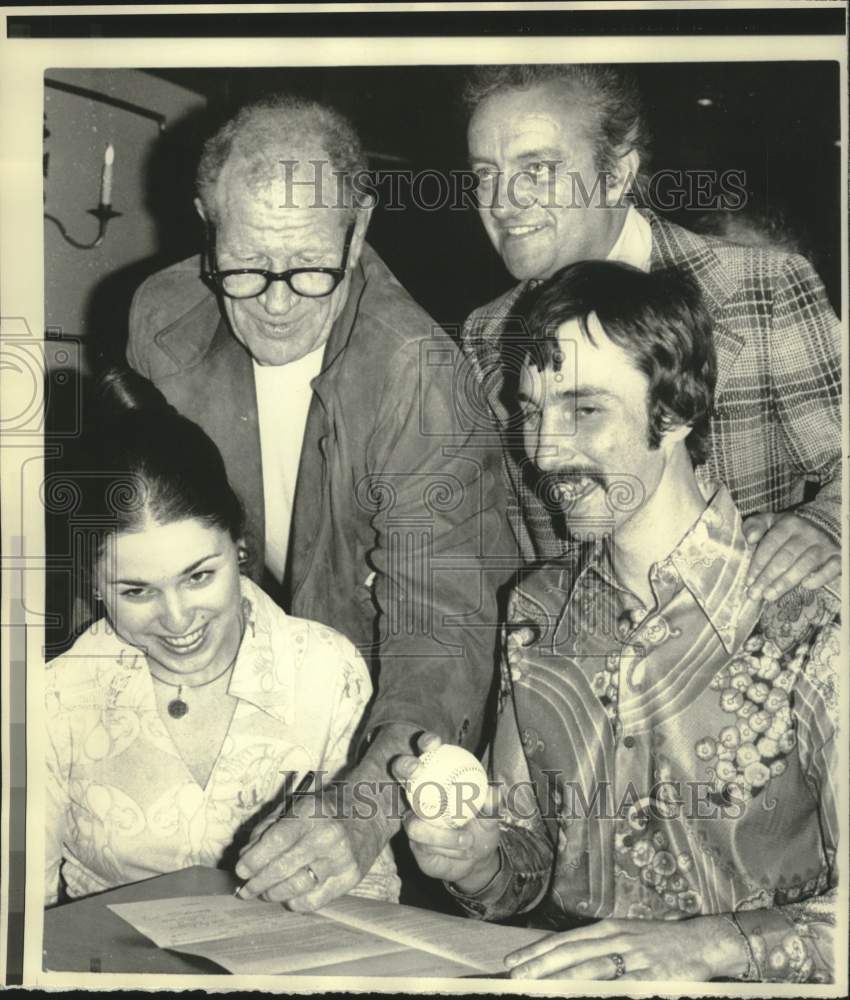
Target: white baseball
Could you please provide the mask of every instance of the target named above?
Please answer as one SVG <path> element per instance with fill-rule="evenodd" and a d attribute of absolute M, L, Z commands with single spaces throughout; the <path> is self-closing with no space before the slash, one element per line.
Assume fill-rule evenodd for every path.
<path fill-rule="evenodd" d="M 436 749 L 427 751 L 420 756 L 418 766 L 405 785 L 407 797 L 412 809 L 419 818 L 454 828 L 461 828 L 472 819 L 485 802 L 488 786 L 488 776 L 483 766 L 473 754 L 459 746 L 444 743 Z"/>

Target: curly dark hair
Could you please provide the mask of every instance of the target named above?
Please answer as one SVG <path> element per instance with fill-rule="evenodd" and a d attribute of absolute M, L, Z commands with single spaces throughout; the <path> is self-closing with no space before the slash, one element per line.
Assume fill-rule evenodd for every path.
<path fill-rule="evenodd" d="M 709 425 L 716 379 L 716 362 L 711 319 L 694 279 L 683 270 L 669 269 L 647 273 L 625 264 L 605 261 L 585 261 L 562 268 L 546 281 L 526 291 L 515 306 L 512 333 L 503 339 L 502 356 L 505 402 L 515 411 L 519 376 L 526 359 L 542 371 L 556 365 L 558 327 L 571 320 L 578 320 L 584 337 L 595 343 L 587 321 L 593 312 L 610 340 L 630 356 L 636 368 L 648 378 L 649 446 L 658 447 L 664 432 L 673 426 L 688 425 L 692 430 L 685 441 L 694 466 L 707 461 Z"/>

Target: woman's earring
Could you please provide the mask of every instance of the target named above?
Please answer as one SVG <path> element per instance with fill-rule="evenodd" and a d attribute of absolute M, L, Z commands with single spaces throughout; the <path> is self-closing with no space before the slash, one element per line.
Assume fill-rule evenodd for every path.
<path fill-rule="evenodd" d="M 93 589 L 93 595 L 96 601 L 102 601 L 102 596 L 101 592 L 97 589 Z"/>
<path fill-rule="evenodd" d="M 249 555 L 247 547 L 243 546 L 239 546 L 237 549 L 237 554 L 238 564 L 241 566 L 245 565 L 248 561 Z"/>

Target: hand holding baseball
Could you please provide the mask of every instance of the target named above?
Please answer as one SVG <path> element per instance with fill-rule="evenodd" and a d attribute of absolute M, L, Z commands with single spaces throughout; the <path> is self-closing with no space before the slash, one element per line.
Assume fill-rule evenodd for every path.
<path fill-rule="evenodd" d="M 461 891 L 473 892 L 487 884 L 496 873 L 499 865 L 498 847 L 500 838 L 498 817 L 500 798 L 498 787 L 487 785 L 480 795 L 474 794 L 474 774 L 470 773 L 470 795 L 463 796 L 464 816 L 435 815 L 433 819 L 420 817 L 412 808 L 405 818 L 404 825 L 415 858 L 422 871 L 427 875 L 455 883 Z M 393 774 L 408 790 L 408 797 L 426 816 L 425 795 L 416 795 L 416 789 L 424 784 L 441 785 L 439 776 L 427 782 L 418 781 L 439 748 L 444 746 L 435 734 L 425 734 L 418 740 L 424 759 L 410 755 L 398 757 L 393 764 Z M 445 745 L 445 749 L 457 751 L 461 749 Z"/>

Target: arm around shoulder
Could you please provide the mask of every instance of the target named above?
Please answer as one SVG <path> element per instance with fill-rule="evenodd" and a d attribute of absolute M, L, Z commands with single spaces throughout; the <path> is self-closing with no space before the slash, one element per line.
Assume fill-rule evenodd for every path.
<path fill-rule="evenodd" d="M 775 291 L 770 349 L 770 367 L 777 410 L 791 458 L 801 473 L 819 485 L 813 500 L 794 511 L 828 533 L 833 540 L 840 542 L 842 461 L 841 448 L 841 355 L 840 324 L 830 304 L 821 280 L 805 258 L 794 254 L 786 259 Z"/>

